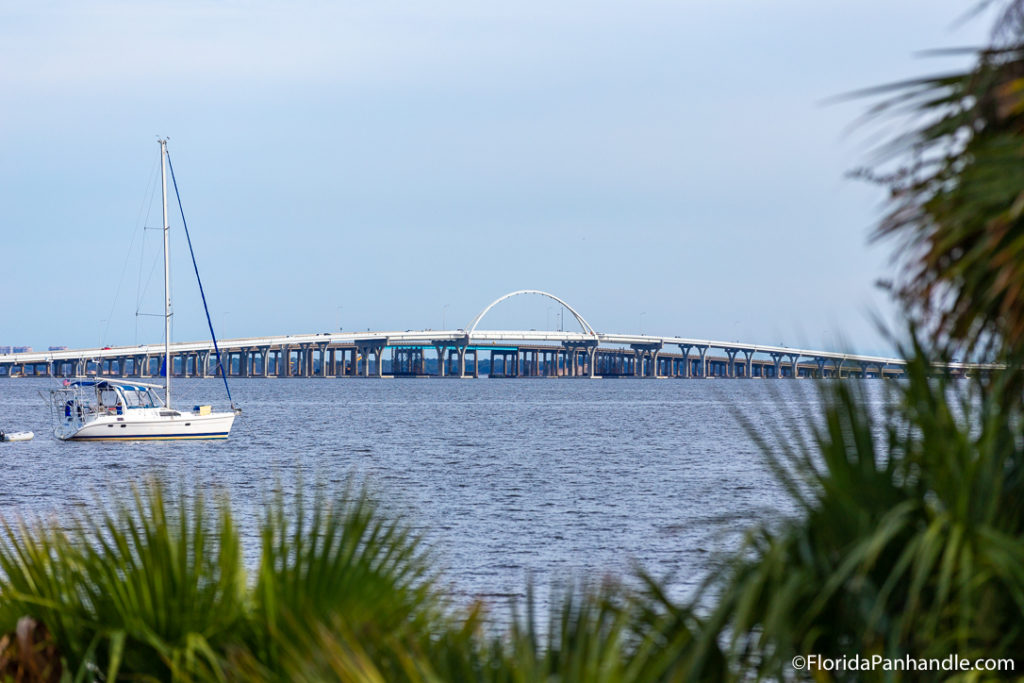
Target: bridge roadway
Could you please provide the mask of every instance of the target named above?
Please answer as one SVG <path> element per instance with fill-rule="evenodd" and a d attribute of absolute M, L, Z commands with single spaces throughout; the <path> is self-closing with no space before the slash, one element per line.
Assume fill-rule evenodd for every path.
<path fill-rule="evenodd" d="M 422 351 L 431 349 L 438 358 L 438 375 L 467 376 L 466 357 L 472 356 L 475 376 L 478 352 L 490 350 L 493 370 L 499 363 L 505 376 L 525 376 L 752 377 L 842 376 L 846 373 L 864 376 L 899 376 L 906 362 L 899 358 L 670 336 L 522 330 L 467 330 L 460 329 L 311 334 L 257 337 L 222 340 L 218 344 L 231 376 L 384 376 L 384 350 L 404 356 L 419 349 L 419 370 L 400 374 L 425 374 Z M 82 376 L 95 371 L 99 374 L 140 377 L 159 375 L 164 345 L 145 345 L 6 354 L 0 354 L 0 377 L 29 376 Z M 215 375 L 212 341 L 174 343 L 169 346 L 175 375 Z M 946 368 L 953 372 L 992 368 L 955 362 Z M 615 372 L 601 371 L 612 359 L 623 361 Z"/>
<path fill-rule="evenodd" d="M 538 290 L 519 290 L 501 296 L 482 310 L 466 327 L 454 330 L 418 330 L 273 336 L 222 340 L 219 345 L 227 374 L 241 377 L 385 376 L 385 349 L 392 349 L 391 374 L 427 375 L 424 351 L 432 349 L 437 358 L 437 375 L 467 377 L 467 356 L 472 356 L 472 376 L 479 376 L 479 351 L 490 351 L 490 376 L 604 377 L 609 376 L 706 378 L 713 377 L 842 377 L 848 375 L 884 377 L 901 375 L 906 367 L 903 359 L 859 354 L 669 336 L 599 333 L 570 304 L 552 294 Z M 140 377 L 159 376 L 165 349 L 163 344 L 0 354 L 0 376 L 81 376 L 92 374 Z M 569 311 L 579 325 L 581 331 L 481 330 L 477 328 L 488 312 L 503 301 L 521 295 L 539 295 L 555 301 Z M 212 341 L 171 343 L 171 374 L 180 376 L 217 374 Z M 954 362 L 936 369 L 959 374 L 999 367 Z M 725 357 L 709 355 L 712 350 L 724 353 Z"/>

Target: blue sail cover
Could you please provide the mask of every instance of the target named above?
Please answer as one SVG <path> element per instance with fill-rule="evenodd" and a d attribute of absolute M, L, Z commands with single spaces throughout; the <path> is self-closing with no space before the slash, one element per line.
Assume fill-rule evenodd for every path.
<path fill-rule="evenodd" d="M 137 391 L 144 392 L 148 391 L 150 387 L 139 385 L 128 384 L 117 382 L 112 382 L 105 380 L 77 380 L 70 383 L 68 386 L 77 387 L 96 387 L 101 389 L 108 388 L 119 388 L 123 390 Z"/>

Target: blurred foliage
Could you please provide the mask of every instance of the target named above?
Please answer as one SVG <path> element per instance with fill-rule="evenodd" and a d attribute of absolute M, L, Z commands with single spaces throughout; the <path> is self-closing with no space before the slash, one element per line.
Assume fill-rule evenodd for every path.
<path fill-rule="evenodd" d="M 70 523 L 35 521 L 5 526 L 0 549 L 0 626 L 12 631 L 0 644 L 0 676 L 9 680 L 296 681 L 650 681 L 721 680 L 725 659 L 713 644 L 698 661 L 691 657 L 700 623 L 689 610 L 668 601 L 656 580 L 644 579 L 643 589 L 629 590 L 616 582 L 564 592 L 551 619 L 539 628 L 531 598 L 525 618 L 514 618 L 507 633 L 497 633 L 479 603 L 459 612 L 438 585 L 433 556 L 401 520 L 383 513 L 366 491 L 347 488 L 329 495 L 321 488 L 310 501 L 300 494 L 287 502 L 281 494 L 269 502 L 261 526 L 260 562 L 254 576 L 247 576 L 236 526 L 227 501 L 210 507 L 201 495 L 178 494 L 169 504 L 164 487 L 155 483 L 78 513 Z"/>
<path fill-rule="evenodd" d="M 899 130 L 879 152 L 878 165 L 858 173 L 889 188 L 891 208 L 874 234 L 876 239 L 891 238 L 897 242 L 896 260 L 901 269 L 892 289 L 914 319 L 941 346 L 983 357 L 1005 355 L 1016 365 L 1024 351 L 1024 30 L 1020 1 L 1006 4 L 995 27 L 993 45 L 984 49 L 944 51 L 976 56 L 972 67 L 961 73 L 911 80 L 860 93 L 885 97 L 871 112 L 877 116 L 909 117 L 916 127 Z"/>
<path fill-rule="evenodd" d="M 870 400 L 860 382 L 833 382 L 823 391 L 824 420 L 809 443 L 795 442 L 791 429 L 767 436 L 753 431 L 780 482 L 800 511 L 792 521 L 755 528 L 728 571 L 705 588 L 720 596 L 708 627 L 722 630 L 736 672 L 772 680 L 794 675 L 788 664 L 794 656 L 814 653 L 839 659 L 850 655 L 942 659 L 954 653 L 966 658 L 1017 658 L 1024 649 L 1024 466 L 1020 404 L 1006 404 L 979 382 L 935 377 L 929 356 L 920 346 L 910 351 L 906 382 L 892 385 L 884 416 L 878 416 L 879 404 Z M 949 674 L 839 672 L 827 677 L 836 680 L 939 680 Z"/>

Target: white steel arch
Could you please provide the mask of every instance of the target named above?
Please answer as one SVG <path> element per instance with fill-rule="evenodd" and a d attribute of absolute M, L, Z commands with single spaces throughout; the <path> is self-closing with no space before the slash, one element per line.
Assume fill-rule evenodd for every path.
<path fill-rule="evenodd" d="M 596 338 L 598 334 L 590 324 L 570 305 L 562 299 L 550 293 L 538 290 L 518 290 L 504 295 L 493 301 L 476 316 L 466 328 L 467 336 L 471 336 L 479 323 L 488 312 L 499 303 L 515 296 L 526 294 L 533 294 L 543 296 L 553 300 L 565 307 L 573 316 L 580 325 L 585 333 Z"/>

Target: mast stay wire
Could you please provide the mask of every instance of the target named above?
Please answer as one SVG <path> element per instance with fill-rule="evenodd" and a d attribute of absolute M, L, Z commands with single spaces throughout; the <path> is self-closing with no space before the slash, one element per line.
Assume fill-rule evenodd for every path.
<path fill-rule="evenodd" d="M 101 338 L 101 344 L 106 342 L 110 326 L 113 319 L 127 270 L 134 248 L 138 233 L 139 219 L 145 204 L 145 198 L 139 209 L 136 220 L 130 231 L 131 237 L 117 285 L 111 306 Z M 136 327 L 136 340 L 137 338 L 137 325 Z M 150 182 L 152 183 L 152 173 Z"/>
<path fill-rule="evenodd" d="M 200 276 L 183 208 L 170 155 L 167 151 L 167 160 L 176 197 L 190 253 L 206 316 L 210 333 L 216 356 L 216 366 L 222 377 L 229 401 L 233 410 L 236 410 L 227 380 L 227 372 L 221 361 L 221 355 L 210 316 L 204 289 Z"/>
<path fill-rule="evenodd" d="M 142 228 L 142 237 L 139 260 L 139 269 L 136 290 L 135 323 L 135 339 L 134 343 L 138 344 L 139 328 L 139 317 L 143 299 L 148 288 L 148 280 L 146 290 L 143 290 L 142 281 L 145 259 L 146 234 L 152 209 L 153 199 L 156 189 L 156 179 L 158 168 L 158 164 L 154 162 L 152 166 L 146 191 L 140 206 L 139 214 L 141 218 L 142 208 L 146 209 L 145 219 L 141 222 Z M 151 267 L 149 280 L 152 276 L 152 265 Z M 137 228 L 139 223 L 137 219 Z"/>

